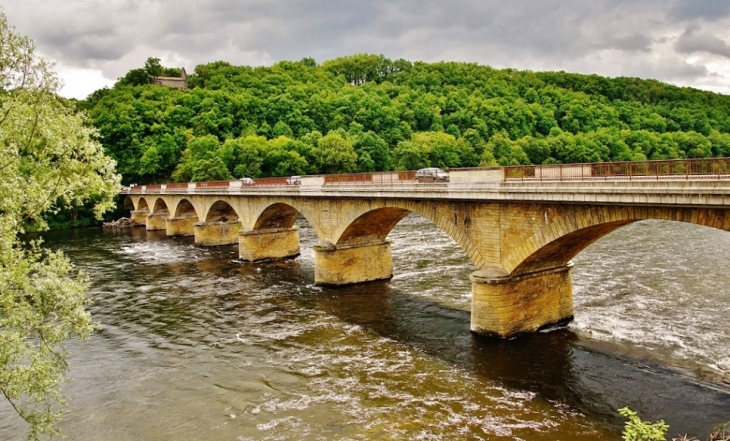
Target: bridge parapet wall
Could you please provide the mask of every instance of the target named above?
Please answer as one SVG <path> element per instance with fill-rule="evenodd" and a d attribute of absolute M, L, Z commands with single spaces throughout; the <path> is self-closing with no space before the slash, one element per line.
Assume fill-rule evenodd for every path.
<path fill-rule="evenodd" d="M 461 169 L 454 169 L 449 171 L 450 179 L 450 183 L 458 184 L 471 183 L 491 183 L 502 182 L 504 179 L 504 170 L 501 168 L 493 168 Z"/>

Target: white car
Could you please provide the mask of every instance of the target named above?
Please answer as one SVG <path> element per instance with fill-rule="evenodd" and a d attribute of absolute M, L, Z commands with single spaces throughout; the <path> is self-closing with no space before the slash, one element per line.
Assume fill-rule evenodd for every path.
<path fill-rule="evenodd" d="M 287 178 L 286 183 L 288 185 L 300 185 L 301 183 L 301 176 L 296 175 L 294 176 L 289 177 L 291 178 Z"/>

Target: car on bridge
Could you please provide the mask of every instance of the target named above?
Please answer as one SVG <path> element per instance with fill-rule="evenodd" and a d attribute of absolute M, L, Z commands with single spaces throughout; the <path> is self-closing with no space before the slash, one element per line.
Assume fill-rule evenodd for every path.
<path fill-rule="evenodd" d="M 449 173 L 439 168 L 435 167 L 430 167 L 428 168 L 423 168 L 416 171 L 415 178 L 417 182 L 449 182 Z"/>
<path fill-rule="evenodd" d="M 247 177 L 242 177 L 244 178 L 240 178 L 240 180 L 242 183 L 242 185 L 255 185 L 255 181 L 251 178 Z"/>
<path fill-rule="evenodd" d="M 301 176 L 296 175 L 294 176 L 289 177 L 291 178 L 287 178 L 286 183 L 288 185 L 300 185 L 301 183 Z"/>

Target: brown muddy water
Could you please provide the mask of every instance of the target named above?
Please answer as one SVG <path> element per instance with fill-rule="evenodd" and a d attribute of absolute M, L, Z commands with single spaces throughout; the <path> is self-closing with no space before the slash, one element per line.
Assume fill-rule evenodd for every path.
<path fill-rule="evenodd" d="M 70 343 L 70 374 L 74 381 L 64 387 L 70 408 L 60 427 L 69 440 L 462 440 L 619 440 L 623 421 L 616 410 L 627 405 L 649 420 L 663 419 L 671 425 L 670 434 L 688 433 L 704 437 L 716 424 L 730 419 L 730 233 L 672 222 L 646 221 L 623 227 L 577 255 L 573 276 L 576 320 L 566 329 L 499 342 L 469 333 L 471 263 L 451 239 L 422 217 L 408 216 L 391 233 L 395 275 L 393 280 L 340 288 L 314 287 L 313 231 L 301 223 L 302 255 L 294 260 L 251 264 L 237 261 L 237 247 L 197 248 L 190 238 L 168 238 L 139 228 L 114 232 L 95 229 L 52 232 L 46 235 L 47 246 L 61 249 L 93 279 L 91 312 L 102 327 L 89 341 Z M 0 404 L 0 440 L 24 440 L 24 426 L 5 404 Z"/>

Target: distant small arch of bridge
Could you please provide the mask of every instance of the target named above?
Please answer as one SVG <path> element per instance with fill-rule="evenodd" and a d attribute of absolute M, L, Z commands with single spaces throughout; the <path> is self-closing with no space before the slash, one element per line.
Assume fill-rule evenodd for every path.
<path fill-rule="evenodd" d="M 238 243 L 240 259 L 252 261 L 294 257 L 301 253 L 296 219 L 303 215 L 318 236 L 315 252 L 315 284 L 343 285 L 390 278 L 394 273 L 388 233 L 410 212 L 428 219 L 452 238 L 465 252 L 477 269 L 472 275 L 472 332 L 506 337 L 568 322 L 573 318 L 571 259 L 589 244 L 621 227 L 640 220 L 657 219 L 685 222 L 730 231 L 730 158 L 715 159 L 468 169 L 451 170 L 448 183 L 416 183 L 412 171 L 302 177 L 295 186 L 287 178 L 137 186 L 126 189 L 125 207 L 130 209 L 134 221 L 150 230 L 165 230 L 168 236 L 191 235 L 202 246 Z"/>

